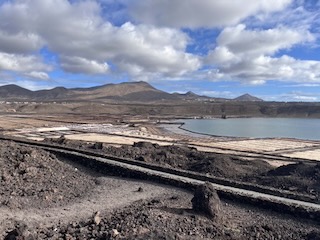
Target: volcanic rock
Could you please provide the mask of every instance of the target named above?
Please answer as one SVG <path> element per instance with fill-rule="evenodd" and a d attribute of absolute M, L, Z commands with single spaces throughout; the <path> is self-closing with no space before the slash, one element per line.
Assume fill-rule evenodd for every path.
<path fill-rule="evenodd" d="M 219 217 L 220 209 L 220 200 L 218 195 L 216 191 L 210 183 L 206 183 L 202 185 L 201 185 L 196 188 L 192 202 L 193 209 L 197 212 L 203 213 L 215 219 Z"/>

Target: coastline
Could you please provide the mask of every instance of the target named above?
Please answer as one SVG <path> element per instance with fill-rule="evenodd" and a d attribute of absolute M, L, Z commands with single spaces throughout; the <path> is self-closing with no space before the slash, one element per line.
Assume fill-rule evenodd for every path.
<path fill-rule="evenodd" d="M 226 119 L 216 118 L 204 119 L 200 118 L 190 119 L 176 119 L 171 122 L 158 122 L 157 124 L 162 128 L 178 134 L 195 137 L 208 137 L 216 139 L 242 140 L 243 139 L 289 139 L 305 141 L 320 142 L 320 134 L 313 130 L 320 128 L 320 123 L 314 119 L 306 118 L 287 118 L 280 120 L 277 118 L 257 118 L 232 118 L 230 122 Z M 204 124 L 199 122 L 204 121 Z M 203 132 L 208 131 L 209 133 Z"/>
<path fill-rule="evenodd" d="M 57 127 L 70 126 L 69 122 L 64 124 L 55 122 L 50 117 L 50 123 L 46 119 L 42 120 L 30 118 L 30 126 L 24 128 L 25 119 L 14 118 L 15 125 L 3 131 L 3 135 L 26 138 L 38 138 L 34 140 L 42 140 L 46 138 L 58 138 L 62 136 L 75 140 L 91 142 L 100 142 L 116 146 L 127 145 L 131 145 L 136 142 L 142 141 L 154 143 L 161 145 L 186 145 L 197 149 L 204 152 L 214 152 L 224 154 L 231 154 L 252 159 L 255 157 L 269 159 L 274 166 L 275 161 L 280 159 L 279 165 L 287 164 L 293 161 L 320 161 L 320 141 L 304 140 L 289 138 L 252 138 L 230 137 L 220 136 L 200 133 L 192 131 L 188 131 L 183 123 L 188 119 L 176 119 L 157 121 L 141 121 L 132 123 L 129 121 L 120 123 L 119 121 L 105 123 L 105 121 L 97 123 L 90 121 L 75 121 L 71 124 L 72 128 L 68 131 L 58 131 Z M 53 128 L 49 131 L 44 132 L 40 131 L 44 126 Z M 4 118 L 2 122 L 9 123 L 14 122 Z M 229 120 L 222 120 L 227 122 Z"/>
<path fill-rule="evenodd" d="M 202 138 L 208 138 L 212 139 L 213 138 L 219 140 L 238 140 L 245 139 L 247 138 L 237 137 L 233 137 L 216 135 L 203 133 L 190 130 L 187 129 L 183 127 L 185 124 L 185 122 L 180 122 L 174 123 L 176 122 L 173 122 L 169 123 L 158 123 L 158 127 L 166 132 L 170 132 L 175 134 L 184 135 L 189 137 Z"/>
<path fill-rule="evenodd" d="M 224 154 L 233 154 L 247 158 L 249 157 L 250 159 L 254 157 L 258 159 L 262 158 L 270 164 L 276 167 L 302 161 L 305 162 L 309 162 L 320 161 L 320 140 L 311 140 L 292 138 L 259 138 L 229 137 L 204 134 L 188 130 L 183 127 L 185 124 L 180 121 L 170 123 L 158 124 L 158 129 L 164 134 L 175 136 L 183 140 L 178 141 L 190 146 L 195 147 L 200 151 L 209 152 L 214 152 Z"/>

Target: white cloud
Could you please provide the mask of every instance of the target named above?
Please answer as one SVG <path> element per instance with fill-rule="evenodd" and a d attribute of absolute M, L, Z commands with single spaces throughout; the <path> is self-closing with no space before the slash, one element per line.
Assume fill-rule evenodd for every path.
<path fill-rule="evenodd" d="M 319 15 L 319 6 L 316 6 L 316 1 L 303 0 L 301 1 L 295 0 L 290 6 L 282 11 L 275 12 L 271 14 L 259 14 L 254 16 L 245 23 L 251 26 L 259 26 L 268 24 L 268 26 L 276 26 L 280 23 L 294 29 L 304 31 L 312 28 L 319 27 L 320 22 Z"/>
<path fill-rule="evenodd" d="M 27 76 L 35 79 L 44 80 L 49 80 L 50 78 L 48 74 L 44 72 L 41 72 L 33 71 L 29 73 L 24 74 Z"/>
<path fill-rule="evenodd" d="M 163 77 L 180 76 L 188 72 L 197 70 L 201 63 L 197 56 L 185 52 L 189 39 L 187 35 L 180 30 L 164 27 L 160 28 L 149 25 L 126 23 L 121 26 L 114 26 L 102 18 L 99 4 L 94 1 L 88 1 L 70 2 L 66 0 L 52 0 L 48 1 L 38 0 L 30 0 L 20 1 L 16 0 L 5 4 L 0 7 L 0 31 L 6 34 L 0 34 L 0 41 L 7 43 L 2 46 L 5 52 L 25 52 L 39 50 L 42 46 L 46 46 L 61 58 L 61 67 L 66 71 L 79 73 L 100 74 L 109 72 L 106 63 L 111 63 L 116 71 L 128 73 L 131 77 L 156 76 Z M 39 69 L 31 69 L 37 71 Z"/>
<path fill-rule="evenodd" d="M 216 91 L 204 90 L 206 91 L 202 91 L 198 94 L 211 97 L 222 98 L 227 98 L 231 99 L 237 97 L 237 96 L 234 92 L 228 91 Z"/>
<path fill-rule="evenodd" d="M 75 57 L 61 56 L 61 65 L 63 69 L 69 72 L 74 73 L 98 74 L 104 74 L 108 72 L 109 68 L 107 63 L 100 63 L 94 60 L 90 60 L 83 58 L 79 57 Z"/>
<path fill-rule="evenodd" d="M 300 84 L 297 84 L 284 86 L 287 87 L 291 87 L 289 88 L 294 87 L 320 87 L 320 83 L 304 83 Z"/>
<path fill-rule="evenodd" d="M 289 93 L 285 93 L 281 95 L 281 98 L 286 100 L 287 101 L 293 101 L 312 102 L 319 101 L 320 99 L 320 95 L 315 93 L 309 93 L 298 91 L 293 91 Z"/>
<path fill-rule="evenodd" d="M 33 78 L 47 80 L 52 69 L 48 64 L 56 64 L 65 71 L 73 73 L 98 74 L 111 74 L 136 80 L 187 80 L 210 79 L 215 81 L 228 80 L 237 80 L 256 85 L 261 84 L 269 80 L 275 80 L 314 84 L 320 82 L 320 69 L 318 61 L 299 60 L 285 55 L 281 50 L 289 49 L 301 44 L 317 43 L 317 34 L 315 29 L 310 29 L 308 25 L 318 15 L 317 11 L 309 13 L 302 7 L 296 6 L 293 0 L 227 0 L 223 1 L 201 0 L 118 0 L 87 0 L 79 1 L 57 0 L 10 0 L 0 5 L 0 71 L 13 71 L 18 75 Z M 217 37 L 215 46 L 203 62 L 203 53 L 192 53 L 192 36 L 181 30 L 180 27 L 193 28 L 206 28 L 225 27 Z M 134 16 L 133 22 L 128 22 L 117 26 L 106 20 L 113 18 L 104 15 L 112 10 L 102 10 L 108 3 L 111 8 L 115 4 L 119 4 Z M 45 61 L 39 57 L 44 47 L 56 55 Z M 292 13 L 301 13 L 307 18 L 297 17 Z M 205 33 L 203 37 L 207 37 L 207 29 L 203 29 Z M 214 44 L 214 34 L 210 33 L 213 37 L 212 44 Z M 275 16 L 274 21 L 269 16 Z M 200 46 L 202 41 L 195 44 Z M 301 26 L 297 25 L 301 19 Z M 282 12 L 286 17 L 282 18 Z M 127 15 L 124 19 L 130 19 Z M 262 30 L 268 26 L 271 28 Z M 256 20 L 249 24 L 252 19 Z M 288 23 L 292 20 L 293 24 Z"/>
<path fill-rule="evenodd" d="M 220 34 L 217 40 L 218 45 L 227 47 L 232 53 L 237 54 L 248 54 L 256 56 L 263 54 L 273 54 L 280 49 L 289 48 L 295 44 L 307 41 L 311 41 L 314 40 L 313 36 L 307 31 L 302 32 L 290 29 L 284 27 L 280 27 L 272 29 L 262 30 L 246 30 L 246 26 L 240 23 L 238 26 L 225 28 Z"/>
<path fill-rule="evenodd" d="M 308 96 L 294 96 L 293 99 L 297 101 L 311 101 L 313 102 L 318 100 L 318 97 Z"/>
<path fill-rule="evenodd" d="M 135 77 L 148 74 L 156 75 L 175 76 L 180 76 L 188 72 L 197 70 L 200 65 L 200 60 L 195 56 L 191 54 L 185 53 L 188 41 L 187 35 L 177 30 L 168 28 L 156 28 L 151 26 L 141 25 L 136 26 L 130 23 L 126 23 L 120 27 L 112 29 L 112 33 L 106 32 L 105 35 L 106 42 L 101 45 L 101 52 L 110 55 L 107 57 L 122 70 Z"/>
<path fill-rule="evenodd" d="M 297 60 L 291 57 L 287 56 L 283 56 L 279 58 L 274 58 L 265 56 L 261 56 L 253 59 L 244 59 L 236 64 L 225 67 L 221 67 L 221 72 L 233 78 L 252 84 L 263 84 L 265 81 L 270 80 L 286 81 L 295 82 L 320 82 L 320 74 L 316 74 L 320 69 L 320 62 L 315 61 Z"/>
<path fill-rule="evenodd" d="M 261 13 L 267 13 L 282 10 L 292 2 L 292 0 L 225 0 L 221 1 L 205 0 L 136 0 L 128 1 L 129 11 L 134 18 L 141 22 L 147 23 L 160 26 L 197 28 L 200 27 L 219 27 L 236 24 L 247 17 L 254 14 Z"/>
<path fill-rule="evenodd" d="M 37 35 L 33 33 L 24 33 L 20 32 L 16 34 L 10 34 L 6 32 L 0 30 L 0 51 L 8 53 L 29 53 L 35 51 L 37 51 L 43 44 L 43 42 L 41 38 Z"/>
<path fill-rule="evenodd" d="M 25 80 L 20 80 L 16 82 L 10 82 L 6 84 L 16 84 L 24 88 L 34 91 L 38 90 L 51 89 L 54 87 L 52 86 L 46 85 L 50 83 L 47 81 L 43 83 L 39 81 Z"/>
<path fill-rule="evenodd" d="M 16 54 L 12 54 L 4 53 L 0 52 L 0 70 L 5 70 L 21 72 L 43 71 L 49 71 L 51 68 L 47 65 L 43 63 L 42 62 L 41 58 L 34 56 L 30 55 L 24 56 L 26 55 Z"/>
<path fill-rule="evenodd" d="M 298 60 L 286 55 L 275 57 L 274 55 L 281 50 L 288 49 L 297 44 L 303 44 L 306 42 L 311 42 L 315 40 L 314 36 L 308 31 L 298 31 L 282 27 L 264 30 L 248 30 L 241 24 L 234 27 L 229 27 L 224 29 L 217 38 L 217 46 L 207 55 L 206 63 L 217 68 L 224 78 L 229 79 L 237 79 L 250 84 L 256 85 L 260 85 L 264 83 L 268 80 L 298 81 L 320 81 L 318 72 L 320 62 L 314 61 Z M 213 76 L 208 76 L 209 79 L 214 79 Z"/>

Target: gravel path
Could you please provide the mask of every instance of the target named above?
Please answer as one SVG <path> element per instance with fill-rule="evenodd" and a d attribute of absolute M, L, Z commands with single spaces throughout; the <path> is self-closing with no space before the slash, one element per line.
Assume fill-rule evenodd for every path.
<path fill-rule="evenodd" d="M 13 211 L 5 207 L 0 207 L 0 237 L 6 231 L 14 227 L 16 221 L 26 222 L 29 228 L 39 228 L 48 227 L 58 223 L 67 224 L 72 221 L 78 219 L 90 218 L 96 211 L 100 211 L 102 213 L 106 213 L 113 210 L 118 209 L 131 204 L 136 201 L 146 199 L 162 196 L 169 194 L 176 194 L 184 191 L 170 187 L 158 185 L 152 183 L 122 179 L 114 177 L 97 177 L 97 186 L 91 191 L 89 196 L 85 198 L 76 200 L 74 203 L 59 207 L 44 209 L 29 209 Z"/>

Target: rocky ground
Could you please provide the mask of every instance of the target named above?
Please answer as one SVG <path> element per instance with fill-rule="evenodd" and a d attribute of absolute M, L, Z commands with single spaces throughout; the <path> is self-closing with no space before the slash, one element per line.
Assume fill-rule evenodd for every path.
<path fill-rule="evenodd" d="M 1 141 L 0 148 L 0 206 L 5 206 L 13 210 L 28 208 L 45 208 L 64 205 L 78 198 L 86 195 L 95 185 L 95 181 L 93 177 L 80 171 L 76 168 L 69 164 L 59 161 L 56 156 L 45 151 L 16 144 L 16 143 L 5 141 Z"/>
<path fill-rule="evenodd" d="M 68 146 L 82 149 L 93 150 L 107 154 L 112 156 L 128 158 L 146 162 L 155 163 L 163 166 L 167 166 L 203 173 L 208 173 L 218 177 L 221 177 L 233 179 L 238 179 L 246 176 L 259 175 L 273 169 L 274 168 L 264 161 L 258 160 L 254 161 L 250 161 L 224 154 L 208 153 L 199 151 L 195 148 L 184 146 L 173 145 L 167 146 L 161 146 L 147 142 L 137 142 L 131 146 L 127 145 L 116 147 L 107 144 L 99 143 L 88 143 L 80 141 L 69 140 L 63 138 L 57 139 L 46 140 L 48 141 Z"/>
<path fill-rule="evenodd" d="M 320 197 L 320 163 L 306 163 L 300 162 L 300 163 L 285 165 L 269 171 L 259 176 L 245 178 L 244 180 L 250 182 L 274 187 L 280 189 L 288 190 L 311 195 L 316 196 L 319 201 Z"/>
<path fill-rule="evenodd" d="M 18 223 L 18 225 L 11 233 L 11 235 L 23 236 L 27 239 L 67 239 L 71 240 L 80 239 L 97 239 L 101 240 L 110 239 L 182 239 L 204 239 L 235 240 L 250 239 L 259 240 L 263 239 L 284 240 L 315 240 L 320 239 L 320 233 L 317 229 L 317 225 L 283 216 L 273 213 L 266 212 L 243 205 L 242 206 L 229 202 L 221 201 L 219 213 L 219 218 L 213 218 L 203 213 L 193 210 L 191 200 L 193 195 L 186 193 L 138 201 L 129 206 L 119 209 L 107 214 L 102 214 L 96 213 L 85 219 L 75 219 L 68 224 L 57 224 L 45 229 L 30 229 L 23 223 Z"/>
<path fill-rule="evenodd" d="M 116 147 L 101 143 L 87 143 L 80 141 L 74 141 L 61 138 L 60 139 L 48 140 L 57 143 L 79 148 L 93 150 L 113 156 L 129 158 L 141 161 L 155 163 L 164 166 L 168 166 L 201 173 L 209 174 L 213 176 L 258 184 L 310 195 L 320 200 L 320 163 L 298 163 L 276 168 L 262 160 L 245 160 L 231 155 L 202 152 L 190 147 L 173 145 L 169 146 L 161 146 L 146 142 L 138 142 L 131 146 L 127 145 Z"/>
<path fill-rule="evenodd" d="M 315 240 L 320 238 L 319 226 L 315 223 L 258 209 L 251 206 L 237 204 L 231 201 L 220 200 L 213 189 L 203 190 L 203 195 L 199 195 L 199 191 L 195 194 L 174 189 L 162 194 L 152 194 L 125 205 L 112 204 L 118 207 L 107 210 L 102 207 L 101 212 L 92 212 L 86 215 L 80 214 L 86 206 L 82 205 L 77 209 L 78 213 L 69 222 L 59 221 L 59 214 L 51 225 L 46 219 L 50 212 L 58 213 L 59 209 L 69 209 L 73 203 L 91 194 L 90 201 L 96 206 L 104 200 L 111 201 L 105 195 L 102 199 L 93 199 L 97 196 L 92 194 L 100 185 L 111 186 L 108 195 L 116 195 L 117 189 L 122 189 L 119 180 L 116 184 L 107 179 L 101 181 L 94 175 L 45 151 L 34 148 L 30 148 L 3 140 L 0 144 L 0 190 L 1 196 L 0 215 L 6 210 L 10 210 L 7 219 L 1 216 L 0 238 L 9 239 L 102 239 L 236 239 L 298 239 Z M 137 188 L 136 186 L 130 189 L 126 188 L 120 191 L 128 191 L 127 195 L 146 196 L 155 186 Z M 227 159 L 226 164 L 213 171 L 222 176 L 227 176 L 224 167 L 231 171 L 233 167 L 238 167 L 239 162 Z M 14 213 L 22 209 L 29 210 L 30 220 L 26 216 L 23 221 L 13 220 Z M 37 225 L 29 224 L 37 219 L 31 218 L 33 209 L 40 209 L 42 214 L 41 222 Z M 179 168 L 179 163 L 168 154 L 165 158 L 159 157 L 159 164 L 176 164 Z M 247 176 L 248 172 L 255 174 L 244 163 L 237 176 Z M 187 150 L 183 148 L 171 147 L 172 153 L 182 157 Z M 194 156 L 198 156 L 199 160 L 206 155 L 200 155 L 193 149 L 189 149 Z M 145 144 L 138 143 L 132 148 L 145 148 Z M 196 163 L 195 159 L 184 166 L 189 167 Z M 100 144 L 86 145 L 99 149 Z M 198 206 L 204 202 L 210 207 Z M 269 171 L 269 165 L 261 163 Z M 212 169 L 219 165 L 213 164 Z M 162 152 L 169 152 L 164 150 L 160 148 Z M 6 225 L 6 219 L 10 224 Z M 212 156 L 207 158 L 212 160 Z M 254 168 L 259 169 L 258 165 Z"/>

